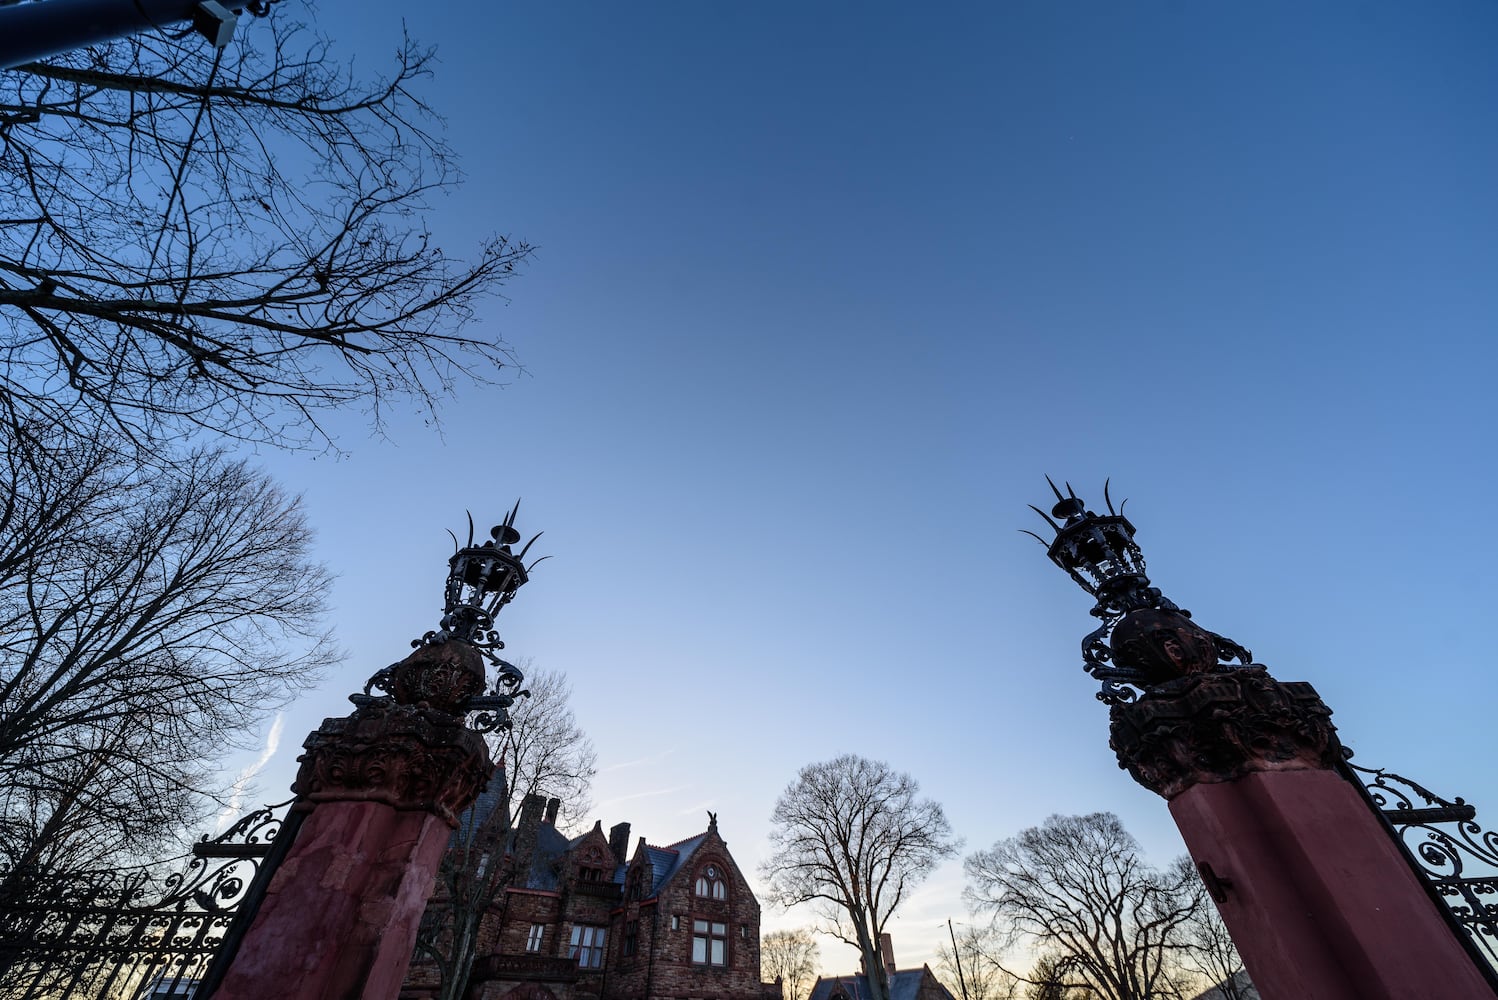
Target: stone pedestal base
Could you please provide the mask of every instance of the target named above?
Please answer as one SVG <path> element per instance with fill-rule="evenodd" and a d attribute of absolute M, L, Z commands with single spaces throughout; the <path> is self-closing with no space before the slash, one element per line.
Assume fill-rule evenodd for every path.
<path fill-rule="evenodd" d="M 389 697 L 356 696 L 357 710 L 343 719 L 329 719 L 307 739 L 296 784 L 298 810 L 309 810 L 288 853 L 271 878 L 264 900 L 211 1000 L 395 1000 L 408 969 L 420 921 L 458 814 L 472 802 L 493 771 L 484 738 L 465 726 L 461 705 L 483 686 L 482 656 L 470 645 L 456 641 L 424 647 L 377 675 L 370 685 L 392 693 Z"/>
<path fill-rule="evenodd" d="M 243 946 L 214 997 L 219 1000 L 349 1000 L 356 998 L 392 998 L 397 995 L 411 956 L 418 924 L 451 829 L 442 818 L 423 811 L 398 811 L 382 803 L 366 801 L 321 803 L 303 822 L 291 855 L 279 867 Z"/>
<path fill-rule="evenodd" d="M 1253 772 L 1228 782 L 1195 784 L 1170 799 L 1170 808 L 1194 860 L 1220 882 L 1218 906 L 1249 973 L 1264 1000 L 1492 1000 L 1494 994 L 1438 913 L 1386 830 L 1352 786 L 1335 771 L 1312 769 Z"/>

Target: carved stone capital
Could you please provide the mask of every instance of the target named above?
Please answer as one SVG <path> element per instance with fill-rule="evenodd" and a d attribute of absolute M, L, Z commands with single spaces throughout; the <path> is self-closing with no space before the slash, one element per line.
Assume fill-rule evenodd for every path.
<path fill-rule="evenodd" d="M 494 771 L 484 738 L 464 725 L 461 717 L 415 705 L 399 704 L 389 698 L 368 698 L 348 717 L 327 720 L 307 738 L 294 788 L 302 803 L 341 801 L 378 801 L 400 810 L 423 810 L 439 816 L 455 827 L 458 815 L 472 803 Z"/>
<path fill-rule="evenodd" d="M 1196 674 L 1154 686 L 1136 702 L 1111 706 L 1110 715 L 1110 743 L 1121 765 L 1138 783 L 1168 799 L 1199 783 L 1226 783 L 1253 772 L 1281 770 L 1330 769 L 1343 757 L 1329 710 L 1308 682 L 1278 682 L 1261 666 L 1256 665 L 1217 673 Z"/>

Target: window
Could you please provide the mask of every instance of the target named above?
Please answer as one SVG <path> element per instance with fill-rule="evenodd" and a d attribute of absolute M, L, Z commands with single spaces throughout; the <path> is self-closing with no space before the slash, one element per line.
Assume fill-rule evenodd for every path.
<path fill-rule="evenodd" d="M 626 921 L 624 932 L 624 937 L 622 945 L 622 954 L 627 957 L 635 954 L 637 950 L 638 938 L 638 920 Z"/>
<path fill-rule="evenodd" d="M 542 944 L 545 928 L 545 924 L 531 924 L 526 943 L 526 952 L 539 952 Z"/>
<path fill-rule="evenodd" d="M 674 914 L 671 918 L 671 931 L 677 931 L 680 929 L 680 917 Z"/>
<path fill-rule="evenodd" d="M 721 871 L 714 865 L 710 865 L 705 868 L 696 881 L 695 888 L 696 895 L 700 897 L 709 897 L 720 900 L 726 900 L 726 886 Z"/>
<path fill-rule="evenodd" d="M 716 966 L 726 966 L 726 949 L 727 933 L 726 924 L 701 920 L 693 920 L 692 963 Z"/>
<path fill-rule="evenodd" d="M 606 928 L 580 925 L 572 927 L 570 957 L 578 959 L 579 968 L 594 969 L 602 967 L 606 937 Z"/>

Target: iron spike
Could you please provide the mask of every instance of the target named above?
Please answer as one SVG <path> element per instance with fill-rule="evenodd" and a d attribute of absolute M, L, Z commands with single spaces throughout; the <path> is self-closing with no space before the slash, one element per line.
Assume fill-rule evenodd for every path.
<path fill-rule="evenodd" d="M 552 557 L 549 553 L 548 555 L 540 557 L 529 565 L 526 569 L 527 573 L 530 573 L 539 563 Z"/>
<path fill-rule="evenodd" d="M 1033 505 L 1027 505 L 1038 514 L 1055 530 L 1059 533 L 1061 528 L 1051 517 L 1047 515 L 1041 510 Z"/>
<path fill-rule="evenodd" d="M 1017 529 L 1022 533 L 1029 535 L 1037 540 L 1041 544 L 1049 549 L 1049 544 L 1040 536 L 1033 532 L 1026 529 Z"/>
<path fill-rule="evenodd" d="M 1111 477 L 1105 480 L 1105 489 L 1104 493 L 1105 497 L 1105 502 L 1111 515 L 1116 515 L 1117 513 L 1113 507 L 1109 493 L 1109 488 L 1111 481 Z"/>
<path fill-rule="evenodd" d="M 474 523 L 471 511 L 466 511 L 468 522 L 468 547 L 472 547 L 474 544 Z"/>
<path fill-rule="evenodd" d="M 1078 499 L 1068 480 L 1066 486 L 1070 499 Z"/>
<path fill-rule="evenodd" d="M 530 547 L 544 532 L 539 532 L 526 542 L 522 550 L 518 553 L 517 558 L 523 560 Z"/>
<path fill-rule="evenodd" d="M 455 555 L 459 551 L 460 547 L 459 543 L 455 534 L 448 529 L 446 529 L 454 545 L 454 551 Z"/>
<path fill-rule="evenodd" d="M 1058 501 L 1061 502 L 1066 499 L 1048 475 L 1045 478 L 1052 489 Z"/>

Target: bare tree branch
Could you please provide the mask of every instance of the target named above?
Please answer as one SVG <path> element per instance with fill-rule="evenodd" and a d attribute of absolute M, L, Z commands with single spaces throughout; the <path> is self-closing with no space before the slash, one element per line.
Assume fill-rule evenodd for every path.
<path fill-rule="evenodd" d="M 451 152 L 436 132 L 441 124 L 415 90 L 433 55 L 406 39 L 387 78 L 361 82 L 334 59 L 330 46 L 279 3 L 272 17 L 254 22 L 220 55 L 196 39 L 149 34 L 0 73 L 0 413 L 17 423 L 40 418 L 77 425 L 102 421 L 135 442 L 162 442 L 204 428 L 239 439 L 295 446 L 331 446 L 318 418 L 327 408 L 359 404 L 380 427 L 387 405 L 402 397 L 429 411 L 461 380 L 490 381 L 514 362 L 506 345 L 491 333 L 465 335 L 480 300 L 495 294 L 531 252 L 526 243 L 493 236 L 467 261 L 445 253 L 421 224 L 420 214 L 461 179 Z"/>
<path fill-rule="evenodd" d="M 811 931 L 804 927 L 789 930 L 773 931 L 763 935 L 761 946 L 761 959 L 762 975 L 781 982 L 783 986 L 783 1000 L 806 1000 L 818 974 L 820 960 L 819 948 Z"/>
<path fill-rule="evenodd" d="M 1105 1000 L 1161 1000 L 1180 997 L 1188 976 L 1183 961 L 1191 946 L 1186 932 L 1206 904 L 1203 888 L 1193 869 L 1177 864 L 1162 873 L 1143 863 L 1137 844 L 1113 813 L 1098 813 L 1085 816 L 1055 816 L 966 859 L 967 898 L 976 911 L 991 913 L 1012 944 L 1023 940 L 1049 957 L 1044 977 L 1033 974 L 1025 982 L 1062 991 L 1086 990 Z"/>
<path fill-rule="evenodd" d="M 919 786 L 908 774 L 893 771 L 887 764 L 849 754 L 830 761 L 806 766 L 781 795 L 772 814 L 771 846 L 774 852 L 762 868 L 772 898 L 785 907 L 803 903 L 817 904 L 830 934 L 858 948 L 867 969 L 874 1000 L 885 1000 L 889 992 L 879 951 L 880 936 L 907 891 L 924 879 L 943 859 L 955 853 L 959 845 L 938 802 L 918 798 Z"/>
<path fill-rule="evenodd" d="M 215 801 L 218 779 L 212 764 L 224 747 L 237 745 L 264 715 L 311 681 L 336 655 L 320 624 L 328 588 L 327 573 L 308 559 L 311 535 L 297 503 L 252 469 L 215 451 L 197 451 L 176 460 L 141 458 L 118 448 L 108 439 L 24 426 L 25 436 L 8 435 L 0 469 L 0 738 L 0 868 L 100 865 L 116 855 L 146 852 Z"/>

